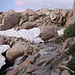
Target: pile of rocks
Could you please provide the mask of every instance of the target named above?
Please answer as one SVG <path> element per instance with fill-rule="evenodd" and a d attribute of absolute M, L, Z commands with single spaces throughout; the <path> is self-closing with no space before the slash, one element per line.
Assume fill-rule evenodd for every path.
<path fill-rule="evenodd" d="M 18 12 L 20 13 L 13 11 L 15 10 L 10 10 L 7 12 L 1 12 L 0 15 L 0 30 L 10 29 L 10 28 L 18 26 L 23 28 L 26 29 L 30 29 L 34 27 L 39 27 L 40 25 L 40 27 L 44 25 L 49 25 L 49 26 L 53 25 L 60 26 L 69 25 L 67 24 L 73 23 L 73 14 L 72 9 L 65 10 L 61 9 L 54 9 L 52 10 L 44 9 L 44 8 L 36 11 L 30 10 L 32 9 L 27 9 L 27 10 L 23 12 Z"/>
<path fill-rule="evenodd" d="M 68 64 L 70 60 L 71 62 L 72 56 L 70 55 L 67 56 L 66 53 L 66 49 L 69 41 L 64 41 L 66 42 L 61 45 L 62 44 L 55 44 L 51 43 L 39 44 L 41 43 L 37 44 L 32 44 L 32 43 L 28 45 L 27 43 L 23 42 L 16 43 L 16 44 L 6 51 L 6 57 L 9 62 L 6 63 L 11 63 L 13 60 L 14 64 L 13 62 L 13 68 L 10 67 L 7 69 L 4 70 L 8 72 L 7 73 L 6 75 L 36 75 L 40 74 L 38 75 L 44 75 L 42 74 L 47 75 L 45 74 L 50 75 L 66 75 L 64 74 L 70 75 L 69 71 L 70 72 L 74 73 L 74 71 L 73 71 L 67 67 L 66 68 L 67 62 Z M 71 40 L 74 41 L 75 41 L 75 40 Z M 63 51 L 61 50 L 64 49 Z M 60 52 L 59 50 L 60 48 Z"/>
<path fill-rule="evenodd" d="M 52 9 L 54 10 L 44 9 L 44 8 L 36 11 L 30 10 L 32 9 L 27 9 L 26 11 L 22 12 L 16 12 L 12 10 L 10 10 L 7 12 L 0 12 L 0 33 L 4 34 L 6 30 L 11 29 L 12 29 L 14 33 L 9 36 L 8 35 L 10 32 L 7 33 L 7 37 L 5 34 L 5 36 L 0 34 L 0 45 L 8 45 L 11 47 L 8 49 L 5 50 L 7 51 L 2 52 L 2 55 L 5 57 L 6 61 L 3 61 L 7 63 L 1 67 L 0 71 L 0 75 L 70 75 L 70 72 L 74 73 L 74 71 L 70 69 L 66 66 L 69 61 L 71 61 L 72 57 L 73 56 L 69 55 L 67 57 L 67 48 L 73 44 L 74 42 L 75 44 L 75 38 L 70 38 L 63 43 L 55 44 L 54 42 L 62 38 L 60 37 L 58 37 L 57 31 L 65 27 L 69 24 L 73 23 L 73 13 L 72 9 L 65 10 L 61 9 Z M 22 33 L 18 30 L 24 29 L 29 32 L 30 29 L 36 28 L 37 27 L 39 31 L 35 33 L 38 33 L 30 36 L 30 35 L 26 33 L 20 34 L 23 36 L 29 35 L 29 38 L 33 39 L 34 41 L 36 37 L 37 38 L 41 38 L 44 42 L 40 42 L 36 43 L 33 41 L 31 41 L 20 36 L 19 38 L 17 34 L 17 32 Z M 13 34 L 17 36 L 17 37 L 9 37 Z M 31 33 L 33 34 L 32 31 Z M 34 37 L 32 36 L 35 36 L 35 38 Z M 39 41 L 38 39 L 36 40 Z M 39 33 L 41 34 L 38 34 Z"/>

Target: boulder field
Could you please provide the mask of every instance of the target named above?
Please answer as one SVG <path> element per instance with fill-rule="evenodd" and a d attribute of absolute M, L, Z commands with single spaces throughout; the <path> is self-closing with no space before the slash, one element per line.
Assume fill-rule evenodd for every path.
<path fill-rule="evenodd" d="M 57 44 L 55 43 L 58 41 L 62 39 L 64 32 L 65 29 L 69 24 L 74 23 L 74 16 L 73 9 L 69 9 L 65 10 L 57 8 L 51 10 L 44 8 L 40 9 L 35 11 L 30 9 L 25 10 L 27 11 L 19 12 L 15 12 L 15 11 L 11 9 L 6 12 L 0 12 L 0 59 L 0 75 L 70 75 L 71 73 L 75 73 L 75 71 L 73 70 L 72 70 L 66 66 L 71 60 L 73 57 L 69 54 L 67 52 L 68 48 L 74 44 L 75 42 L 75 37 L 70 38 L 65 41 L 66 42 L 61 42 Z"/>

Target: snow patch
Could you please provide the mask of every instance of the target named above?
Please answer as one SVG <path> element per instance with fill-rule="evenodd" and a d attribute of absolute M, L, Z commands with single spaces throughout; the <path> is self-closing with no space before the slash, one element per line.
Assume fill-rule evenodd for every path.
<path fill-rule="evenodd" d="M 61 29 L 57 31 L 58 35 L 58 36 L 62 36 L 64 33 L 65 28 L 61 28 Z"/>
<path fill-rule="evenodd" d="M 4 52 L 11 47 L 8 45 L 0 45 L 0 70 L 1 68 L 5 63 L 5 58 L 2 54 L 2 52 Z"/>
<path fill-rule="evenodd" d="M 31 29 L 28 30 L 26 29 L 21 29 L 18 31 L 17 31 L 13 29 L 6 30 L 4 31 L 0 31 L 0 35 L 5 36 L 14 37 L 18 37 L 16 38 L 21 37 L 24 39 L 31 41 L 31 42 L 34 41 L 35 43 L 44 42 L 40 37 L 38 37 L 40 34 L 40 30 L 41 32 L 40 28 L 35 28 Z"/>

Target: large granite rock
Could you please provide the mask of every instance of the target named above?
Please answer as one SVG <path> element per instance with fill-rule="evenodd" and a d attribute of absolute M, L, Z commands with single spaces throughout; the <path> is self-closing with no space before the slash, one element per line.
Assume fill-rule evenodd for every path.
<path fill-rule="evenodd" d="M 41 29 L 41 35 L 40 33 L 41 40 L 42 38 L 45 42 L 45 40 L 49 40 L 51 38 L 55 36 L 57 36 L 57 32 L 59 29 L 59 27 L 55 26 L 49 27 L 51 26 L 43 26 Z"/>
<path fill-rule="evenodd" d="M 37 24 L 36 23 L 27 21 L 28 22 L 23 23 L 21 27 L 24 29 L 30 29 L 36 27 Z"/>
<path fill-rule="evenodd" d="M 35 19 L 39 19 L 39 15 L 35 14 L 36 15 L 29 16 L 29 21 L 32 21 L 30 22 L 37 20 Z"/>
<path fill-rule="evenodd" d="M 20 43 L 15 44 L 13 47 L 6 51 L 6 58 L 10 61 L 11 61 L 15 59 L 20 56 L 24 55 L 28 56 L 28 51 L 30 47 L 29 44 L 22 42 L 18 42 Z"/>
<path fill-rule="evenodd" d="M 27 20 L 31 21 L 34 21 L 39 18 L 39 15 L 35 13 L 36 12 L 30 9 L 28 9 L 22 13 L 22 19 L 25 21 L 29 21 Z"/>
<path fill-rule="evenodd" d="M 10 14 L 10 15 L 7 13 L 8 14 L 3 16 L 2 24 L 0 28 L 0 30 L 6 30 L 11 28 L 14 27 L 14 26 L 19 24 L 19 22 L 21 14 L 19 13 L 15 13 L 17 12 Z"/>
<path fill-rule="evenodd" d="M 45 15 L 49 15 L 50 11 L 49 9 L 43 8 L 36 11 L 36 12 L 39 16 L 43 16 L 45 13 Z"/>

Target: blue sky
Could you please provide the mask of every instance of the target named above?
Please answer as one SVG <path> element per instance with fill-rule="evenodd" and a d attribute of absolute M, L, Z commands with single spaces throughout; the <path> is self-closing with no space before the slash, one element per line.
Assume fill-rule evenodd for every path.
<path fill-rule="evenodd" d="M 12 9 L 16 11 L 22 11 L 28 8 L 30 9 L 37 10 L 41 8 L 46 8 L 50 9 L 59 8 L 65 9 L 72 8 L 73 2 L 73 0 L 0 0 L 0 12 L 3 11 L 5 12 L 9 10 L 10 9 Z"/>

